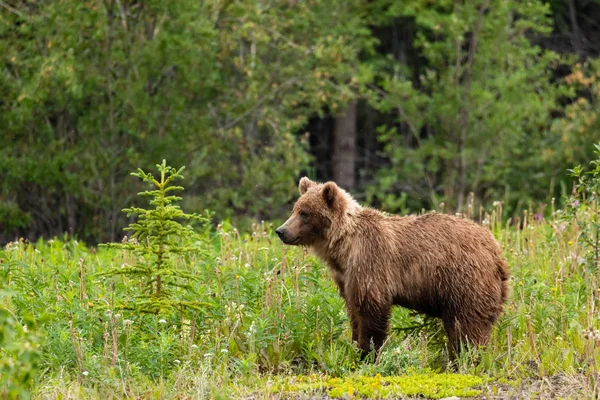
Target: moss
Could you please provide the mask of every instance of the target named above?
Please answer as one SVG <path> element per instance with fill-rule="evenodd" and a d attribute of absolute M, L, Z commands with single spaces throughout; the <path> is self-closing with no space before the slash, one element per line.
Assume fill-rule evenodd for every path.
<path fill-rule="evenodd" d="M 352 376 L 341 378 L 329 378 L 321 376 L 295 377 L 293 381 L 289 380 L 275 385 L 275 391 L 288 393 L 317 392 L 326 392 L 329 397 L 337 399 L 346 398 L 358 399 L 375 398 L 391 398 L 399 396 L 420 396 L 433 399 L 455 396 L 462 397 L 471 397 L 479 395 L 481 391 L 477 387 L 485 382 L 484 378 L 471 375 L 426 373 L 412 375 L 383 377 L 379 374 L 373 377 L 361 376 Z"/>

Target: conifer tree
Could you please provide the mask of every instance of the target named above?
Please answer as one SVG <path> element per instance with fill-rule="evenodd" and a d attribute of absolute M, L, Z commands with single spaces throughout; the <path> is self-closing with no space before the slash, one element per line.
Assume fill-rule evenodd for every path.
<path fill-rule="evenodd" d="M 176 203 L 182 199 L 172 193 L 184 190 L 182 186 L 172 185 L 175 180 L 183 179 L 182 172 L 185 168 L 176 169 L 167 165 L 164 159 L 161 164 L 157 164 L 159 175 L 158 179 L 139 168 L 133 175 L 152 185 L 152 189 L 137 194 L 150 198 L 149 208 L 131 207 L 123 210 L 129 217 L 135 216 L 137 220 L 124 229 L 132 233 L 131 238 L 125 237 L 122 243 L 107 243 L 106 246 L 132 252 L 135 256 L 135 263 L 107 271 L 105 275 L 123 275 L 138 281 L 143 289 L 135 298 L 135 303 L 120 306 L 126 309 L 131 309 L 144 313 L 161 313 L 189 308 L 200 310 L 207 305 L 190 299 L 195 294 L 194 283 L 198 280 L 192 271 L 180 267 L 187 264 L 175 262 L 190 252 L 207 254 L 198 246 L 206 240 L 196 232 L 191 225 L 183 225 L 180 221 L 196 221 L 204 225 L 209 221 L 205 216 L 185 213 Z"/>

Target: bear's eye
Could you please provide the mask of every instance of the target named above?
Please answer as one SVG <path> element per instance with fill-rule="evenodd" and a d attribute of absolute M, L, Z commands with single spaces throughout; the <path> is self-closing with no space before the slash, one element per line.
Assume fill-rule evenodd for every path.
<path fill-rule="evenodd" d="M 304 219 L 308 218 L 309 214 L 308 213 L 304 211 L 300 211 L 299 213 L 300 217 Z"/>

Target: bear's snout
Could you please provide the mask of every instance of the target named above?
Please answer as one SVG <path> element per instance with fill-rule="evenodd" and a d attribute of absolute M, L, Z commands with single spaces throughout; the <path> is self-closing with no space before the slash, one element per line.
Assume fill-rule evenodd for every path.
<path fill-rule="evenodd" d="M 282 227 L 277 228 L 276 231 L 275 231 L 279 238 L 283 241 L 284 236 L 285 234 L 285 230 L 282 225 Z"/>
<path fill-rule="evenodd" d="M 276 233 L 280 239 L 284 244 L 290 245 L 294 245 L 298 244 L 299 238 L 297 237 L 290 237 L 290 232 L 287 228 L 286 229 L 285 224 L 275 230 Z"/>

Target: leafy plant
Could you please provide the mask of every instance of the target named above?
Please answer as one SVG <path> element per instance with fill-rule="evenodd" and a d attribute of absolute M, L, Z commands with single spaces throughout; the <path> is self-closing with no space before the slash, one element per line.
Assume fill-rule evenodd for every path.
<path fill-rule="evenodd" d="M 578 232 L 578 237 L 582 245 L 590 249 L 588 261 L 590 265 L 596 270 L 598 266 L 600 254 L 600 228 L 599 213 L 600 191 L 600 144 L 594 144 L 594 153 L 597 159 L 590 161 L 591 170 L 587 170 L 583 167 L 579 165 L 570 170 L 571 174 L 575 179 L 573 193 L 567 198 L 565 211 L 563 214 L 567 221 L 575 224 Z"/>
<path fill-rule="evenodd" d="M 15 313 L 11 304 L 11 293 L 3 290 L 0 294 L 0 398 L 17 398 L 28 399 L 36 377 L 41 361 L 41 352 L 40 348 L 41 336 L 33 330 L 37 326 L 31 315 L 26 318 L 19 318 Z"/>
<path fill-rule="evenodd" d="M 392 58 L 382 61 L 375 70 L 377 87 L 368 94 L 370 104 L 379 111 L 395 115 L 395 121 L 379 127 L 379 139 L 383 142 L 385 155 L 391 163 L 381 169 L 368 193 L 388 210 L 401 212 L 407 206 L 414 211 L 424 207 L 436 209 L 443 200 L 449 209 L 466 212 L 468 205 L 468 194 L 473 191 L 477 199 L 486 202 L 503 199 L 512 207 L 526 208 L 524 193 L 536 199 L 544 199 L 548 194 L 548 182 L 563 172 L 548 165 L 540 155 L 552 150 L 551 145 L 556 142 L 546 133 L 551 111 L 557 108 L 556 98 L 563 90 L 551 82 L 551 71 L 557 60 L 557 55 L 532 44 L 528 35 L 547 35 L 551 28 L 547 6 L 540 2 L 502 1 L 495 0 L 459 3 L 441 2 L 434 7 L 427 1 L 398 1 L 378 0 L 383 10 L 379 17 L 391 25 L 403 20 L 420 58 L 418 63 L 405 65 Z M 409 202 L 402 201 L 401 192 L 407 193 Z M 533 181 L 528 177 L 537 172 L 540 178 Z M 388 194 L 395 193 L 399 200 Z"/>
<path fill-rule="evenodd" d="M 198 276 L 192 273 L 184 258 L 185 254 L 192 252 L 207 255 L 200 247 L 204 240 L 191 225 L 182 225 L 179 220 L 194 221 L 204 225 L 208 221 L 205 216 L 185 213 L 175 203 L 182 198 L 172 194 L 185 189 L 181 186 L 174 186 L 173 181 L 183 179 L 183 166 L 178 170 L 167 165 L 164 159 L 161 164 L 157 164 L 159 179 L 141 169 L 131 174 L 154 186 L 152 190 L 141 192 L 137 195 L 150 197 L 150 208 L 131 207 L 123 210 L 129 216 L 135 216 L 137 220 L 124 229 L 132 233 L 131 238 L 125 237 L 121 243 L 110 243 L 105 246 L 132 252 L 136 256 L 132 265 L 124 264 L 120 267 L 109 269 L 104 275 L 123 275 L 134 279 L 143 290 L 132 303 L 123 304 L 123 308 L 132 309 L 146 313 L 158 314 L 184 308 L 200 310 L 208 303 L 189 299 L 192 295 L 198 296 L 194 288 L 194 283 L 198 281 Z"/>

